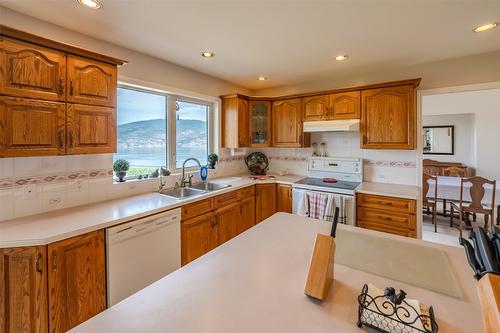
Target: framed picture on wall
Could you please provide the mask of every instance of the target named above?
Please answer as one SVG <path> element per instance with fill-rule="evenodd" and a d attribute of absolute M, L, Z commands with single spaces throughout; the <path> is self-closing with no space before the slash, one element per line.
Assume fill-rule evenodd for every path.
<path fill-rule="evenodd" d="M 454 125 L 448 125 L 444 126 L 423 126 L 423 154 L 446 155 L 454 155 Z"/>

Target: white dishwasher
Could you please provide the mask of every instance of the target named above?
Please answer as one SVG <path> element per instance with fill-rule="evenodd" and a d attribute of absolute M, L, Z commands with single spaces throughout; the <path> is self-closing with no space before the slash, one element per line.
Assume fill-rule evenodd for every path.
<path fill-rule="evenodd" d="M 112 306 L 131 295 L 156 281 L 179 268 L 181 264 L 180 239 L 180 228 L 181 210 L 178 208 L 106 229 L 107 291 L 108 306 Z"/>

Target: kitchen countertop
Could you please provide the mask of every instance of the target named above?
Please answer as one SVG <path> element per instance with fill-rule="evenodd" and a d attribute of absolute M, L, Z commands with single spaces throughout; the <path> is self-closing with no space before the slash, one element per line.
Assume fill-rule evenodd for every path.
<path fill-rule="evenodd" d="M 370 282 L 381 288 L 389 286 L 405 290 L 409 297 L 433 306 L 440 333 L 483 333 L 481 311 L 475 289 L 475 282 L 462 249 L 343 225 L 339 225 L 338 237 L 344 228 L 360 233 L 382 235 L 405 242 L 412 242 L 442 249 L 448 258 L 465 299 L 458 299 L 361 271 L 335 263 L 335 281 L 325 302 L 321 303 L 309 299 L 303 292 L 316 233 L 329 233 L 331 223 L 278 212 L 268 219 L 219 247 L 135 294 L 70 331 L 74 333 L 90 333 L 99 332 L 116 333 L 157 332 L 204 333 L 261 332 L 316 333 L 329 332 L 358 333 L 363 331 L 356 326 L 357 314 L 357 297 L 364 283 Z"/>
<path fill-rule="evenodd" d="M 362 182 L 356 189 L 357 194 L 358 193 L 370 194 L 374 195 L 389 196 L 416 200 L 420 200 L 420 190 L 418 186 L 406 185 L 394 184 L 386 183 L 366 182 Z"/>
<path fill-rule="evenodd" d="M 89 232 L 108 227 L 179 207 L 186 204 L 255 184 L 266 183 L 277 183 L 290 184 L 304 177 L 302 176 L 289 175 L 285 176 L 278 176 L 274 179 L 258 180 L 251 180 L 248 175 L 214 179 L 210 182 L 231 184 L 231 187 L 182 200 L 178 200 L 158 193 L 152 193 L 122 198 L 99 203 L 74 207 L 15 219 L 0 222 L 0 248 L 43 245 Z"/>

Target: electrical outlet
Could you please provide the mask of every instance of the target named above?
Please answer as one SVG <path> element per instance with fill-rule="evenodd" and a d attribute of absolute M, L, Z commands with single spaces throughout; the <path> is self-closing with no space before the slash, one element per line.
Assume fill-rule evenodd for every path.
<path fill-rule="evenodd" d="M 76 192 L 80 192 L 82 189 L 83 185 L 81 180 L 77 180 L 73 182 L 73 190 Z"/>
<path fill-rule="evenodd" d="M 24 199 L 27 200 L 35 199 L 37 194 L 37 185 L 35 184 L 27 184 L 23 186 L 24 194 Z"/>

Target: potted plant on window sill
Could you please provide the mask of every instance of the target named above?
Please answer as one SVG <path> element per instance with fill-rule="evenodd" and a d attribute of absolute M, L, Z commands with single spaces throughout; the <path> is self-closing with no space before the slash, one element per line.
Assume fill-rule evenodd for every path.
<path fill-rule="evenodd" d="M 113 164 L 113 169 L 120 182 L 125 182 L 125 178 L 130 166 L 129 162 L 123 159 L 117 159 Z"/>

